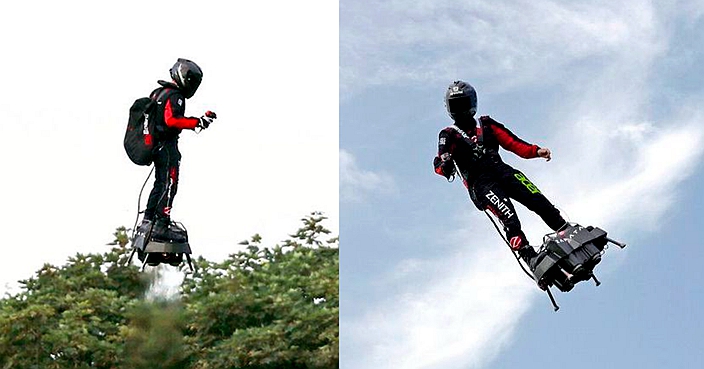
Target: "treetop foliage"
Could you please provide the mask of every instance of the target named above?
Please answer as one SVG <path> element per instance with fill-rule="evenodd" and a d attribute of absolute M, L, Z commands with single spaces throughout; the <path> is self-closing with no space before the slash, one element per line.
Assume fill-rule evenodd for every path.
<path fill-rule="evenodd" d="M 184 279 L 178 299 L 153 301 L 144 298 L 152 279 L 148 273 L 140 273 L 136 265 L 126 265 L 130 244 L 129 230 L 123 227 L 117 228 L 109 251 L 102 254 L 75 254 L 62 267 L 46 264 L 33 276 L 21 281 L 21 291 L 0 300 L 0 368 L 246 368 L 250 369 L 297 368 L 324 369 L 338 367 L 339 348 L 339 259 L 338 238 L 329 236 L 330 232 L 321 223 L 326 219 L 321 213 L 313 213 L 302 219 L 303 226 L 279 245 L 265 246 L 258 234 L 239 244 L 247 248 L 217 262 L 198 257 L 195 261 L 199 272 Z"/>

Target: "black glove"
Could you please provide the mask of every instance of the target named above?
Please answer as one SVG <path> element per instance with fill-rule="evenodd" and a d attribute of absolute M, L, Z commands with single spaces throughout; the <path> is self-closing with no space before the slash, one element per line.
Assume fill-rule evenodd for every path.
<path fill-rule="evenodd" d="M 455 175 L 456 169 L 453 161 L 448 156 L 447 160 L 443 160 L 439 157 L 434 157 L 434 166 L 436 169 L 436 173 L 441 174 L 449 180 Z M 438 167 L 441 170 L 438 173 Z"/>
<path fill-rule="evenodd" d="M 456 172 L 456 168 L 453 161 L 451 160 L 446 160 L 448 161 L 444 161 L 441 165 L 442 170 L 445 176 L 448 180 L 452 179 L 455 176 Z"/>
<path fill-rule="evenodd" d="M 207 111 L 204 115 L 199 118 L 200 119 L 199 126 L 203 129 L 204 129 L 208 128 L 211 123 L 213 123 L 217 116 L 214 112 L 210 111 Z"/>

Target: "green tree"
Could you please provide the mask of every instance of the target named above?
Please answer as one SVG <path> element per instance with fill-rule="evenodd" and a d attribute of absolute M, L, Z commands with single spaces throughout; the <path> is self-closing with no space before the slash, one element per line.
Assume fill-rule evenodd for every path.
<path fill-rule="evenodd" d="M 330 232 L 321 225 L 326 218 L 317 212 L 303 219 L 303 227 L 280 245 L 265 247 L 257 234 L 243 244 L 247 250 L 231 255 L 221 263 L 198 258 L 199 274 L 184 280 L 179 301 L 150 301 L 143 298 L 151 280 L 134 265 L 126 265 L 129 237 L 124 226 L 116 230 L 110 251 L 103 254 L 77 254 L 61 267 L 46 264 L 31 278 L 21 281 L 21 292 L 0 299 L 0 368 L 301 368 L 318 369 L 337 368 L 339 336 L 338 238 L 327 238 Z"/>
<path fill-rule="evenodd" d="M 78 254 L 70 258 L 67 264 L 61 267 L 46 264 L 31 278 L 21 281 L 22 291 L 14 296 L 9 296 L 0 301 L 0 367 L 15 368 L 112 368 L 119 358 L 122 340 L 121 327 L 126 324 L 125 311 L 142 294 L 148 283 L 138 272 L 136 267 L 125 267 L 126 256 L 124 247 L 118 247 L 103 255 Z"/>
<path fill-rule="evenodd" d="M 188 354 L 183 339 L 183 310 L 179 303 L 172 301 L 161 300 L 153 302 L 141 302 L 136 304 L 128 314 L 129 326 L 123 331 L 125 336 L 124 359 L 125 367 L 135 369 L 154 369 L 157 362 L 160 369 L 175 369 L 188 368 Z"/>
<path fill-rule="evenodd" d="M 224 262 L 214 263 L 199 260 L 201 276 L 184 283 L 184 297 L 187 308 L 189 339 L 195 356 L 194 368 L 337 368 L 339 353 L 339 302 L 338 283 L 339 255 L 336 238 L 325 240 L 320 239 L 330 232 L 319 224 L 326 218 L 315 213 L 303 220 L 305 225 L 288 240 L 271 248 L 262 247 L 261 238 L 257 235 L 242 243 L 247 249 L 232 255 Z"/>

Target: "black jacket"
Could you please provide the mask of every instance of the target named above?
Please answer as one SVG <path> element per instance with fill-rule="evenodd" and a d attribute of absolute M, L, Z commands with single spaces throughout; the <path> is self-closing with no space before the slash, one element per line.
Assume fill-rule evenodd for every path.
<path fill-rule="evenodd" d="M 153 91 L 150 95 L 150 98 L 154 99 L 161 103 L 157 106 L 157 113 L 164 119 L 159 119 L 156 123 L 156 138 L 158 142 L 177 141 L 180 133 L 184 129 L 195 129 L 199 122 L 199 119 L 194 117 L 185 117 L 185 99 L 182 93 L 174 83 L 163 81 L 157 81 L 161 86 Z"/>
<path fill-rule="evenodd" d="M 451 160 L 455 161 L 461 172 L 463 178 L 471 182 L 480 176 L 489 176 L 503 172 L 502 167 L 508 165 L 503 162 L 499 154 L 499 146 L 524 158 L 536 158 L 539 146 L 527 143 L 516 136 L 502 124 L 487 116 L 479 117 L 482 127 L 483 146 L 477 145 L 477 131 L 475 126 L 465 125 L 457 125 L 444 128 L 439 134 L 438 153 L 434 160 L 435 173 L 449 178 L 454 172 L 455 168 Z M 466 133 L 466 138 L 460 131 Z"/>

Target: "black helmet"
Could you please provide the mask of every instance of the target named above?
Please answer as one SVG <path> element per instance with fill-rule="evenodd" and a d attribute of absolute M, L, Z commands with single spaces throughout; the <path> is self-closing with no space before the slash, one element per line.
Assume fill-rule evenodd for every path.
<path fill-rule="evenodd" d="M 189 98 L 193 96 L 201 83 L 203 75 L 203 72 L 197 64 L 187 59 L 179 58 L 170 70 L 171 77 L 183 94 L 185 98 Z"/>
<path fill-rule="evenodd" d="M 477 107 L 477 97 L 475 89 L 468 83 L 461 81 L 455 81 L 449 86 L 445 96 L 445 105 L 449 114 L 454 120 L 473 117 L 476 113 Z"/>

